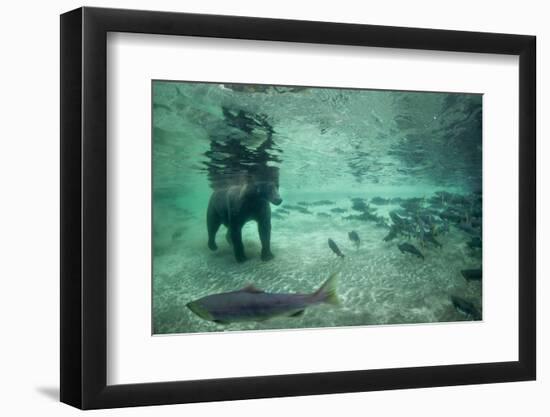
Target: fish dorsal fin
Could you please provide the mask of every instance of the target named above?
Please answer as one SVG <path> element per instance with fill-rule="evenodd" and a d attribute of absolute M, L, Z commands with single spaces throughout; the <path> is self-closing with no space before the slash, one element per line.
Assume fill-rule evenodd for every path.
<path fill-rule="evenodd" d="M 303 315 L 305 311 L 306 310 L 300 310 L 290 315 L 290 317 L 299 317 Z"/>
<path fill-rule="evenodd" d="M 249 284 L 241 289 L 240 291 L 252 293 L 263 293 L 264 291 L 260 289 L 259 289 L 253 284 Z"/>

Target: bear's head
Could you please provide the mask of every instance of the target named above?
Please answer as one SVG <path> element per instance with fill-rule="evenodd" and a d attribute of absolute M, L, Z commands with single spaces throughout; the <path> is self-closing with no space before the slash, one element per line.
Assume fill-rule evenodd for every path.
<path fill-rule="evenodd" d="M 277 183 L 270 181 L 263 182 L 256 182 L 254 185 L 254 190 L 256 194 L 262 199 L 266 200 L 275 205 L 279 205 L 282 203 L 282 199 L 279 194 L 278 188 L 279 188 Z"/>

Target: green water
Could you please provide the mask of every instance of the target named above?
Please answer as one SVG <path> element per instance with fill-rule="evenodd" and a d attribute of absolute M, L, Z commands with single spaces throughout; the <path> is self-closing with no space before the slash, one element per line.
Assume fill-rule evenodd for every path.
<path fill-rule="evenodd" d="M 480 95 L 258 86 L 153 81 L 153 330 L 155 334 L 439 322 L 472 320 L 476 317 L 453 306 L 452 295 L 468 301 L 481 315 L 482 281 L 466 281 L 460 270 L 481 268 L 481 249 L 470 242 L 481 238 L 482 99 Z M 248 262 L 236 263 L 232 248 L 226 241 L 223 225 L 217 236 L 218 251 L 213 252 L 207 247 L 206 211 L 212 190 L 227 187 L 266 170 L 277 173 L 283 204 L 272 208 L 271 248 L 275 258 L 266 262 L 260 260 L 261 247 L 255 222 L 248 222 L 242 230 Z M 187 303 L 204 296 L 238 290 L 251 283 L 265 291 L 277 293 L 307 293 L 315 291 L 333 271 L 339 271 L 338 283 L 339 305 L 319 304 L 308 308 L 300 317 L 279 317 L 257 322 L 219 324 L 204 320 L 185 307 Z M 408 242 L 420 250 L 425 259 L 399 251 L 397 244 Z M 346 257 L 337 257 L 326 244 L 331 237 Z M 347 236 L 354 229 L 362 240 L 358 248 Z M 405 220 L 406 226 L 396 226 L 390 212 Z M 441 247 L 426 240 L 426 234 L 432 234 Z M 394 227 L 398 237 L 384 240 Z"/>

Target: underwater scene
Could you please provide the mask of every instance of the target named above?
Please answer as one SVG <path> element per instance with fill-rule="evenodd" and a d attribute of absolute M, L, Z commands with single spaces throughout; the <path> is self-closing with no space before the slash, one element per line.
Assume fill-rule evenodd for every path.
<path fill-rule="evenodd" d="M 163 334 L 473 321 L 482 319 L 482 95 L 475 94 L 168 81 L 152 80 L 153 230 L 152 314 L 153 334 Z"/>

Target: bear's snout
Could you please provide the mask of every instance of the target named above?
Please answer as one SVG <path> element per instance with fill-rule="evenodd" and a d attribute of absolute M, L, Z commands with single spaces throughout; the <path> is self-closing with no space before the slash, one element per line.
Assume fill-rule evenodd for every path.
<path fill-rule="evenodd" d="M 271 195 L 271 198 L 269 199 L 271 203 L 277 206 L 281 204 L 282 203 L 282 199 L 276 188 L 273 188 Z"/>

